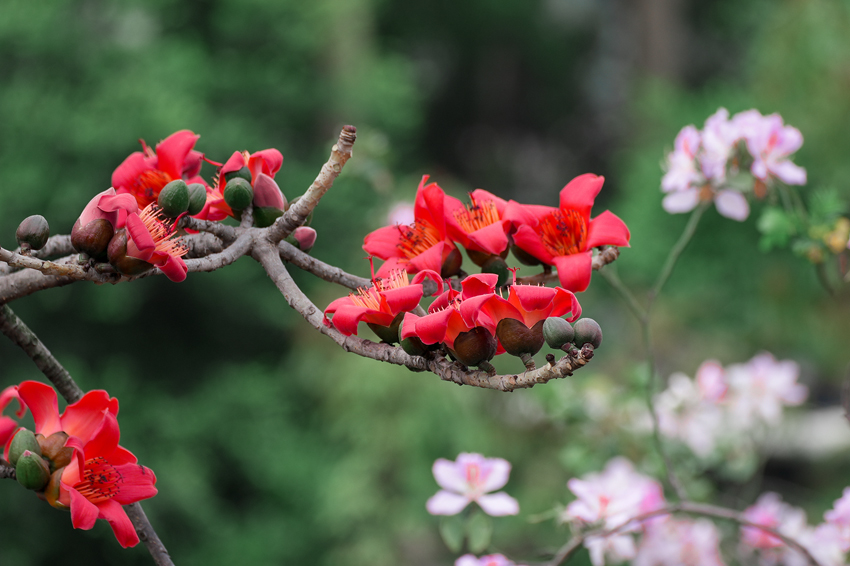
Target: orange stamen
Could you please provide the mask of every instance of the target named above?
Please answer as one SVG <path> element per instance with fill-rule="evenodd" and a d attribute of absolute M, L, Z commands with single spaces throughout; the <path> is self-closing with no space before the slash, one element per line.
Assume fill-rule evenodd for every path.
<path fill-rule="evenodd" d="M 181 257 L 187 254 L 189 250 L 183 240 L 177 237 L 175 231 L 175 219 L 168 218 L 162 212 L 159 206 L 150 203 L 140 214 L 140 218 L 154 240 L 156 250 L 174 257 Z"/>
<path fill-rule="evenodd" d="M 501 219 L 493 200 L 486 200 L 480 203 L 476 202 L 475 198 L 470 193 L 471 204 L 462 209 L 455 210 L 454 216 L 460 227 L 468 234 L 499 221 Z"/>
<path fill-rule="evenodd" d="M 356 293 L 350 293 L 349 296 L 352 301 L 355 305 L 378 311 L 381 311 L 381 298 L 378 291 L 375 287 L 368 288 L 361 288 L 363 287 L 357 289 Z"/>
<path fill-rule="evenodd" d="M 399 269 L 395 269 L 390 272 L 388 277 L 372 279 L 379 291 L 386 291 L 391 289 L 395 289 L 408 286 L 409 284 L 409 279 L 406 271 Z"/>
<path fill-rule="evenodd" d="M 122 475 L 102 457 L 96 457 L 86 461 L 82 479 L 73 487 L 91 502 L 96 504 L 107 500 L 111 498 L 119 492 L 119 483 L 123 481 Z"/>
<path fill-rule="evenodd" d="M 539 230 L 544 245 L 553 256 L 563 256 L 578 253 L 586 249 L 587 226 L 581 214 L 574 210 L 559 209 L 549 214 L 540 221 Z"/>
<path fill-rule="evenodd" d="M 160 192 L 165 185 L 172 181 L 171 177 L 164 172 L 156 169 L 150 169 L 142 172 L 132 183 L 132 192 L 137 199 L 141 199 L 146 205 L 156 200 Z"/>
<path fill-rule="evenodd" d="M 400 233 L 400 240 L 397 246 L 405 258 L 409 260 L 421 254 L 440 242 L 441 238 L 439 232 L 433 225 L 421 220 L 416 220 L 412 225 L 398 225 L 397 227 Z"/>

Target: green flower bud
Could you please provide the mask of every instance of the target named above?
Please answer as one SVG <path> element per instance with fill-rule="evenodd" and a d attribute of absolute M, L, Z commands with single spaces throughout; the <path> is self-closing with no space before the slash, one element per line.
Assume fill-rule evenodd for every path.
<path fill-rule="evenodd" d="M 582 318 L 576 322 L 574 327 L 575 333 L 574 343 L 579 347 L 585 344 L 590 343 L 595 349 L 600 347 L 602 340 L 602 333 L 601 328 L 595 320 L 588 318 Z"/>
<path fill-rule="evenodd" d="M 31 490 L 39 491 L 43 490 L 50 480 L 50 472 L 46 463 L 42 457 L 36 453 L 27 450 L 22 453 L 17 461 L 15 468 L 17 481 L 24 487 Z"/>
<path fill-rule="evenodd" d="M 175 218 L 188 211 L 189 205 L 189 190 L 187 184 L 182 180 L 178 179 L 170 182 L 164 186 L 159 195 L 157 203 L 165 215 L 171 218 Z"/>
<path fill-rule="evenodd" d="M 575 331 L 571 325 L 565 319 L 557 317 L 549 317 L 544 322 L 542 331 L 547 344 L 554 349 L 561 349 L 564 345 L 572 342 L 575 336 Z"/>
<path fill-rule="evenodd" d="M 14 466 L 20 457 L 25 451 L 29 451 L 41 456 L 42 452 L 34 433 L 26 429 L 20 429 L 12 439 L 9 450 L 9 462 Z"/>
<path fill-rule="evenodd" d="M 49 227 L 48 223 L 44 217 L 40 215 L 32 215 L 23 220 L 18 227 L 16 233 L 17 241 L 21 248 L 22 252 L 41 249 L 46 243 L 49 236 Z"/>
<path fill-rule="evenodd" d="M 272 225 L 276 219 L 283 215 L 283 211 L 273 207 L 254 207 L 254 226 L 262 228 L 267 227 Z"/>
<path fill-rule="evenodd" d="M 253 199 L 253 190 L 249 182 L 241 177 L 235 177 L 227 183 L 223 194 L 225 202 L 234 210 L 242 210 L 250 205 Z"/>
<path fill-rule="evenodd" d="M 505 261 L 501 258 L 497 256 L 489 256 L 488 260 L 482 265 L 481 269 L 482 273 L 492 273 L 498 275 L 497 287 L 501 287 L 507 284 L 511 278 L 511 274 Z"/>
<path fill-rule="evenodd" d="M 94 220 L 83 226 L 78 218 L 71 231 L 71 242 L 74 248 L 79 252 L 87 254 L 92 257 L 99 260 L 105 260 L 107 256 L 107 248 L 115 232 L 113 226 L 109 220 L 103 218 Z"/>
<path fill-rule="evenodd" d="M 496 340 L 490 332 L 482 327 L 475 327 L 469 331 L 460 333 L 455 340 L 452 354 L 458 361 L 467 366 L 476 366 L 493 358 L 495 354 L 497 346 Z"/>
<path fill-rule="evenodd" d="M 134 258 L 127 255 L 127 237 L 125 229 L 120 229 L 114 236 L 110 242 L 107 251 L 109 263 L 120 273 L 127 276 L 132 276 L 141 274 L 153 268 L 153 265 L 145 261 Z"/>
<path fill-rule="evenodd" d="M 196 215 L 202 211 L 206 203 L 207 194 L 206 187 L 200 183 L 193 183 L 188 185 L 189 203 L 187 211 L 190 216 Z"/>
<path fill-rule="evenodd" d="M 382 340 L 380 341 L 390 344 L 394 344 L 399 341 L 400 327 L 405 313 L 399 313 L 392 321 L 389 326 L 383 326 L 369 322 L 366 323 L 372 331 Z"/>
<path fill-rule="evenodd" d="M 233 171 L 225 174 L 225 180 L 228 182 L 235 178 L 241 178 L 245 180 L 250 184 L 252 181 L 252 175 L 250 170 L 247 166 L 243 166 L 242 168 L 236 171 Z"/>

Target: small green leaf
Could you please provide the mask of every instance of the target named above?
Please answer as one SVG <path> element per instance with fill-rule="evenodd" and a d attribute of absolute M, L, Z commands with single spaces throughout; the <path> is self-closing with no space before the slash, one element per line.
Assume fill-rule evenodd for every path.
<path fill-rule="evenodd" d="M 469 551 L 475 554 L 479 554 L 486 550 L 489 546 L 493 530 L 493 526 L 489 517 L 485 513 L 476 512 L 468 519 L 466 527 L 468 539 L 468 543 Z"/>
<path fill-rule="evenodd" d="M 464 522 L 460 516 L 457 515 L 449 517 L 445 517 L 440 520 L 439 530 L 442 538 L 448 549 L 454 553 L 458 553 L 461 551 L 465 533 Z"/>
<path fill-rule="evenodd" d="M 777 247 L 786 247 L 792 236 L 797 233 L 795 219 L 783 210 L 776 207 L 765 208 L 758 220 L 757 225 L 758 230 L 762 233 L 762 237 L 759 243 L 760 247 L 764 252 Z"/>

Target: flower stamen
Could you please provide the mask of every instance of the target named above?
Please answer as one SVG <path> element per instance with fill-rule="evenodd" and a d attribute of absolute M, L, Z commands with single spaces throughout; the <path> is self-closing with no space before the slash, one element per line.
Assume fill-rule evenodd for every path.
<path fill-rule="evenodd" d="M 405 259 L 409 260 L 421 254 L 437 244 L 441 241 L 440 233 L 436 228 L 429 223 L 421 220 L 416 220 L 412 225 L 398 225 L 398 229 L 400 233 L 400 240 L 397 246 L 403 255 Z"/>
<path fill-rule="evenodd" d="M 541 238 L 545 246 L 553 256 L 564 256 L 578 253 L 584 250 L 587 237 L 587 226 L 583 217 L 579 212 L 569 209 L 557 209 L 542 219 L 539 226 Z"/>
<path fill-rule="evenodd" d="M 495 204 L 492 200 L 486 200 L 482 202 L 476 202 L 475 198 L 470 193 L 471 204 L 462 209 L 455 210 L 454 215 L 455 219 L 460 227 L 468 234 L 495 223 L 501 220 L 500 216 Z"/>

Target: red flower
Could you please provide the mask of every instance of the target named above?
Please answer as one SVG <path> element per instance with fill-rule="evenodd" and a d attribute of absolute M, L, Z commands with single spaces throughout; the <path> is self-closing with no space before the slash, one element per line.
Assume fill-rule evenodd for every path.
<path fill-rule="evenodd" d="M 156 477 L 151 470 L 137 464 L 137 459 L 131 452 L 118 445 L 120 434 L 117 422 L 118 401 L 102 390 L 90 391 L 60 415 L 55 391 L 47 385 L 27 380 L 18 386 L 7 388 L 0 396 L 0 410 L 15 397 L 32 412 L 37 433 L 46 438 L 63 431 L 67 436 L 64 446 L 73 450 L 73 457 L 69 463 L 54 472 L 43 496 L 51 505 L 61 508 L 70 508 L 73 527 L 90 530 L 98 518 L 107 519 L 121 547 L 134 546 L 140 541 L 122 506 L 156 495 Z M 4 454 L 8 457 L 10 438 Z"/>
<path fill-rule="evenodd" d="M 408 312 L 416 308 L 423 296 L 423 287 L 421 282 L 425 277 L 429 277 L 438 283 L 440 293 L 444 287 L 442 281 L 436 272 L 428 270 L 418 273 L 410 284 L 406 271 L 398 269 L 392 271 L 388 277 L 373 277 L 373 287 L 365 288 L 358 288 L 356 292 L 335 300 L 325 309 L 325 325 L 332 325 L 346 336 L 357 334 L 357 324 L 361 321 L 389 328 L 400 313 Z M 328 315 L 333 315 L 333 320 L 328 319 Z"/>
<path fill-rule="evenodd" d="M 461 257 L 456 247 L 451 241 L 447 234 L 444 210 L 444 191 L 435 183 L 425 184 L 428 178 L 427 174 L 421 179 L 417 192 L 414 209 L 415 219 L 413 224 L 389 226 L 373 231 L 365 237 L 363 248 L 369 254 L 388 261 L 380 268 L 378 275 L 384 275 L 394 269 L 401 268 L 412 274 L 429 269 L 447 277 L 457 274 L 460 266 Z"/>
<path fill-rule="evenodd" d="M 568 313 L 572 314 L 567 320 L 572 323 L 580 317 L 582 309 L 575 295 L 571 292 L 560 287 L 552 288 L 542 286 L 514 284 L 509 287 L 509 295 L 507 300 L 497 294 L 471 299 L 469 308 L 475 308 L 474 322 L 494 332 L 500 321 L 504 319 L 516 319 L 529 328 L 549 317 L 560 317 Z"/>
<path fill-rule="evenodd" d="M 444 205 L 447 230 L 452 240 L 461 244 L 470 254 L 470 258 L 480 266 L 488 257 L 501 255 L 508 248 L 508 238 L 506 234 L 510 227 L 510 221 L 502 218 L 508 202 L 482 189 L 477 189 L 470 194 L 471 205 L 465 205 L 459 200 L 450 196 L 445 196 Z"/>
<path fill-rule="evenodd" d="M 116 229 L 123 227 L 128 213 L 132 213 L 138 211 L 138 206 L 136 201 L 131 194 L 116 194 L 115 188 L 110 188 L 95 196 L 86 206 L 80 216 L 77 222 L 83 227 L 96 220 L 105 219 Z"/>
<path fill-rule="evenodd" d="M 245 167 L 249 168 L 252 178 L 251 182 L 254 192 L 253 205 L 257 207 L 270 207 L 283 210 L 286 204 L 279 187 L 273 179 L 283 164 L 283 155 L 276 149 L 270 148 L 250 154 L 246 151 L 233 153 L 226 163 L 220 168 L 216 182 L 208 197 L 207 204 L 204 209 L 197 217 L 214 221 L 221 220 L 229 216 L 234 216 L 233 212 L 224 200 L 223 192 L 227 183 L 225 176 L 229 173 L 236 172 Z"/>
<path fill-rule="evenodd" d="M 204 155 L 192 149 L 200 136 L 188 130 L 181 130 L 171 135 L 156 145 L 155 153 L 142 139 L 143 152 L 132 152 L 112 174 L 112 184 L 118 193 L 129 193 L 136 198 L 140 209 L 157 201 L 160 191 L 165 185 L 174 180 L 182 179 L 189 183 L 206 183 L 198 175 Z"/>
<path fill-rule="evenodd" d="M 591 174 L 586 174 L 575 178 L 560 191 L 560 208 L 521 205 L 513 202 L 509 203 L 505 215 L 518 227 L 513 237 L 515 245 L 543 263 L 556 266 L 561 286 L 575 292 L 584 291 L 589 285 L 591 274 L 592 248 L 605 245 L 628 247 L 630 235 L 629 230 L 622 220 L 608 210 L 593 219 L 589 216 L 596 196 L 602 187 L 605 178 Z"/>
<path fill-rule="evenodd" d="M 134 265 L 127 263 L 126 258 L 132 258 L 160 268 L 171 281 L 178 282 L 185 280 L 187 273 L 187 266 L 181 257 L 189 251 L 182 240 L 176 237 L 175 228 L 175 220 L 165 217 L 156 205 L 150 204 L 140 214 L 134 213 L 128 215 L 126 222 L 126 234 L 116 234 L 109 246 L 109 260 L 118 271 L 127 275 L 133 275 L 140 272 Z"/>

